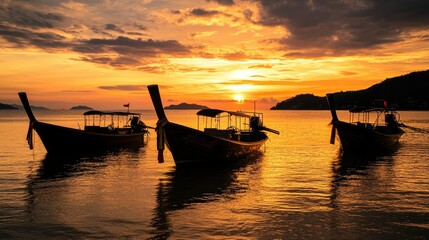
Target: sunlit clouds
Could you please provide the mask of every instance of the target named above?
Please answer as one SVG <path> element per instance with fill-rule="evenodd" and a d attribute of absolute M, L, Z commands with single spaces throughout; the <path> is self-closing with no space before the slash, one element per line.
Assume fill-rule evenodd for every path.
<path fill-rule="evenodd" d="M 0 6 L 0 103 L 18 103 L 17 91 L 26 91 L 37 104 L 53 108 L 67 108 L 77 104 L 90 105 L 97 108 L 114 108 L 126 101 L 139 108 L 152 108 L 146 89 L 147 84 L 159 84 L 163 95 L 173 103 L 188 102 L 231 109 L 244 107 L 235 104 L 256 100 L 259 108 L 266 109 L 287 98 L 300 93 L 311 93 L 322 95 L 328 92 L 353 90 L 366 88 L 387 78 L 429 68 L 429 2 L 421 0 L 361 1 L 334 0 L 324 1 L 237 0 L 163 1 L 105 1 L 39 0 L 35 1 L 1 1 Z"/>

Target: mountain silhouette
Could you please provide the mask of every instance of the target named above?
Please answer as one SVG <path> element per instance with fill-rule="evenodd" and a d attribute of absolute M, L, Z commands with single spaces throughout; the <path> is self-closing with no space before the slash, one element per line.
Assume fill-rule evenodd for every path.
<path fill-rule="evenodd" d="M 208 107 L 206 106 L 195 104 L 181 103 L 177 105 L 171 105 L 167 106 L 163 109 L 178 110 L 192 110 L 207 109 Z"/>
<path fill-rule="evenodd" d="M 337 109 L 349 109 L 358 106 L 367 106 L 382 107 L 385 100 L 389 107 L 393 107 L 399 110 L 429 110 L 429 95 L 427 92 L 429 88 L 429 70 L 424 71 L 414 72 L 408 74 L 387 79 L 364 90 L 341 92 L 334 93 Z M 325 96 L 315 96 L 312 94 L 301 94 L 285 100 L 270 109 L 273 110 L 325 110 L 329 109 Z"/>

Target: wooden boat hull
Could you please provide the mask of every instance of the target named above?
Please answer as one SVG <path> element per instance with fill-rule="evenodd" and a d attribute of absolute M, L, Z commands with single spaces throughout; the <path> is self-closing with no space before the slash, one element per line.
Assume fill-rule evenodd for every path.
<path fill-rule="evenodd" d="M 333 122 L 340 140 L 343 151 L 352 151 L 383 150 L 395 146 L 398 142 L 400 138 L 405 132 L 399 128 L 394 132 L 385 132 L 364 128 L 366 127 L 359 126 L 338 120 Z"/>
<path fill-rule="evenodd" d="M 210 135 L 198 130 L 174 123 L 168 122 L 163 128 L 167 146 L 170 150 L 173 156 L 176 165 L 187 163 L 201 163 L 206 162 L 216 163 L 232 161 L 245 158 L 259 152 L 260 148 L 268 138 L 265 133 L 260 132 L 255 135 L 253 141 L 249 142 L 245 141 L 235 141 Z"/>
<path fill-rule="evenodd" d="M 144 132 L 127 134 L 106 134 L 90 132 L 82 130 L 60 126 L 37 121 L 33 122 L 33 128 L 39 136 L 48 153 L 73 153 L 106 150 L 112 148 L 123 148 L 143 146 L 144 144 Z"/>

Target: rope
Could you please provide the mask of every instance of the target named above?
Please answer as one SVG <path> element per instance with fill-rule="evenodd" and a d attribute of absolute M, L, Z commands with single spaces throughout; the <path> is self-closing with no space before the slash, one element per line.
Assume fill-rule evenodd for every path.
<path fill-rule="evenodd" d="M 29 127 L 27 134 L 26 140 L 27 140 L 30 150 L 33 150 L 34 145 L 33 142 L 33 122 L 30 122 Z"/>
<path fill-rule="evenodd" d="M 158 157 L 158 161 L 159 163 L 163 163 L 164 161 L 163 150 L 164 152 L 165 146 L 165 137 L 164 128 L 163 128 L 168 122 L 168 121 L 165 117 L 157 122 L 156 132 L 157 134 L 157 143 Z"/>

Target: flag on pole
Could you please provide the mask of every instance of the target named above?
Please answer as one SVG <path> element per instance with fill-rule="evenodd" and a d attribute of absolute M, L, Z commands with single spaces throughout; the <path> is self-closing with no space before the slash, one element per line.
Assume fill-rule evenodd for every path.
<path fill-rule="evenodd" d="M 130 104 L 128 103 L 126 104 L 123 105 L 123 106 L 128 108 L 127 111 L 128 112 L 129 112 L 129 108 Z"/>

